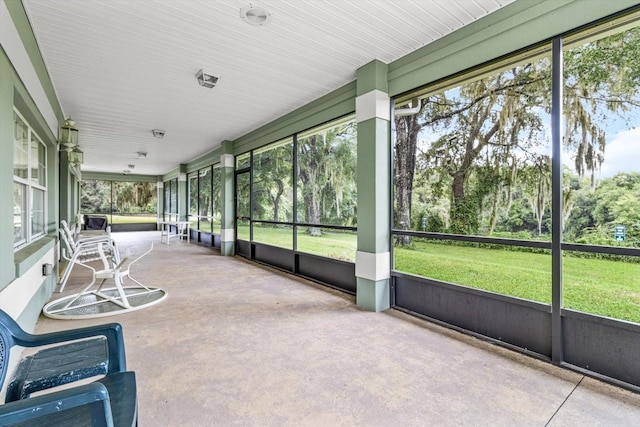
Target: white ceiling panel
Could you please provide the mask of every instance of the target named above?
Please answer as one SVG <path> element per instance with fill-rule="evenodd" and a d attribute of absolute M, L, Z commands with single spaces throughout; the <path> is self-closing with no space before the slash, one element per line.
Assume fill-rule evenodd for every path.
<path fill-rule="evenodd" d="M 264 26 L 251 26 L 240 18 L 240 9 L 251 1 L 231 0 L 23 0 L 65 114 L 75 120 L 80 130 L 80 146 L 85 153 L 82 171 L 122 173 L 131 164 L 136 164 L 132 173 L 160 175 L 217 147 L 224 140 L 233 140 L 353 80 L 356 69 L 374 59 L 389 63 L 513 1 L 509 0 L 269 0 L 250 2 L 271 12 L 271 22 Z M 215 89 L 202 88 L 196 83 L 195 74 L 200 68 L 220 78 Z M 163 139 L 153 139 L 151 129 L 164 129 L 166 133 Z M 138 158 L 137 151 L 149 152 L 146 159 Z"/>

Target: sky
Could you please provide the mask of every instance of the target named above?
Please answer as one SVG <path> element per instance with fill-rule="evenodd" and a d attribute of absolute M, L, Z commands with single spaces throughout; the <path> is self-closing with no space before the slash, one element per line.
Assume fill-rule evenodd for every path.
<path fill-rule="evenodd" d="M 598 177 L 602 179 L 611 177 L 621 172 L 640 172 L 640 128 L 620 131 L 609 141 L 607 141 L 605 148 L 605 161 L 602 166 L 601 171 Z"/>

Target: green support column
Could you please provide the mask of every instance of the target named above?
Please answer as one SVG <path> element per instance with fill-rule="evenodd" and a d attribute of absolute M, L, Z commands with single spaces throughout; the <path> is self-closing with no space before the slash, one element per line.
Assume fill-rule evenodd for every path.
<path fill-rule="evenodd" d="M 72 194 L 71 195 L 70 182 L 71 175 L 69 171 L 68 154 L 65 150 L 59 152 L 60 160 L 59 191 L 59 216 L 61 220 L 65 220 L 72 228 L 75 220 L 72 216 L 72 212 L 70 207 Z"/>
<path fill-rule="evenodd" d="M 221 175 L 221 212 L 222 216 L 221 221 L 221 254 L 229 256 L 235 255 L 235 234 L 234 179 L 235 161 L 233 153 L 232 141 L 222 141 L 222 153 L 220 157 Z"/>
<path fill-rule="evenodd" d="M 156 185 L 157 189 L 157 221 L 163 221 L 164 219 L 163 213 L 164 207 L 164 183 L 161 176 L 158 176 Z M 159 223 L 156 228 L 160 229 Z"/>
<path fill-rule="evenodd" d="M 390 100 L 387 87 L 387 65 L 379 61 L 375 60 L 357 70 L 356 120 L 358 125 L 357 146 L 357 174 L 358 232 L 356 262 L 357 291 L 356 296 L 357 305 L 372 311 L 381 311 L 390 307 L 390 231 L 389 227 L 390 195 Z"/>
<path fill-rule="evenodd" d="M 177 192 L 178 196 L 178 221 L 188 221 L 188 196 L 187 181 L 186 164 L 179 164 L 178 183 L 178 188 Z"/>

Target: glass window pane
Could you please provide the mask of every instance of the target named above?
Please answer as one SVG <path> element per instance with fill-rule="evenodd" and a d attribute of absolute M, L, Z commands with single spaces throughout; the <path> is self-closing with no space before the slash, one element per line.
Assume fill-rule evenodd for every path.
<path fill-rule="evenodd" d="M 562 241 L 597 246 L 599 250 L 610 246 L 640 248 L 640 129 L 637 122 L 640 115 L 640 84 L 635 63 L 640 47 L 640 27 L 636 26 L 616 33 L 605 33 L 606 37 L 567 45 L 564 54 L 565 68 L 564 72 L 565 84 L 563 93 L 565 130 L 563 149 L 563 203 L 564 225 Z M 598 315 L 640 323 L 640 258 L 585 251 L 563 251 L 563 307 Z"/>
<path fill-rule="evenodd" d="M 220 164 L 216 164 L 213 168 L 212 181 L 212 209 L 211 213 L 212 233 L 221 234 L 222 206 L 221 192 L 222 182 L 222 174 Z"/>
<path fill-rule="evenodd" d="M 83 214 L 98 214 L 111 215 L 111 181 L 91 180 L 82 180 L 80 184 L 81 190 L 81 204 L 80 209 Z"/>
<path fill-rule="evenodd" d="M 309 227 L 297 227 L 297 250 L 299 251 L 350 262 L 355 262 L 355 256 L 357 248 L 357 232 L 353 231 L 329 229 L 321 228 L 319 234 L 311 231 Z"/>
<path fill-rule="evenodd" d="M 640 50 L 640 26 L 599 39 L 568 47 L 564 53 L 565 65 L 564 112 L 565 127 L 563 160 L 564 168 L 564 211 L 565 219 L 563 241 L 589 244 L 640 247 L 640 128 L 637 121 L 640 116 L 640 85 L 636 68 L 632 65 Z"/>
<path fill-rule="evenodd" d="M 293 246 L 293 226 L 285 225 L 277 224 L 279 225 L 256 223 L 254 221 L 253 230 L 253 241 L 292 250 Z"/>
<path fill-rule="evenodd" d="M 250 175 L 247 171 L 246 173 L 236 174 L 236 214 L 237 218 L 249 219 L 251 214 L 250 209 Z"/>
<path fill-rule="evenodd" d="M 549 304 L 551 303 L 551 255 L 549 250 L 493 244 L 483 244 L 446 240 L 438 240 L 414 237 L 412 247 L 395 247 L 394 252 L 394 269 L 403 272 L 507 295 Z"/>
<path fill-rule="evenodd" d="M 111 223 L 123 224 L 126 223 L 152 223 L 156 222 L 157 214 L 157 195 L 155 183 L 143 182 L 112 182 L 113 194 L 113 199 L 111 207 Z"/>
<path fill-rule="evenodd" d="M 239 219 L 237 221 L 237 239 L 240 240 L 249 241 L 250 239 L 250 224 L 249 220 Z"/>
<path fill-rule="evenodd" d="M 29 136 L 29 130 L 27 125 L 18 115 L 14 113 L 14 137 L 13 160 L 13 174 L 18 177 L 25 179 L 28 179 L 28 162 Z"/>
<path fill-rule="evenodd" d="M 550 233 L 551 169 L 550 123 L 551 81 L 551 59 L 548 51 L 521 64 L 513 64 L 489 75 L 421 98 L 419 113 L 411 115 L 396 115 L 395 122 L 394 172 L 395 176 L 394 225 L 395 229 L 474 235 L 489 235 L 527 239 L 547 239 Z"/>
<path fill-rule="evenodd" d="M 240 155 L 236 156 L 236 170 L 239 170 L 250 167 L 250 153 L 245 153 Z"/>
<path fill-rule="evenodd" d="M 571 309 L 613 318 L 640 323 L 640 262 L 640 258 L 611 255 L 569 251 L 564 251 L 563 262 L 563 294 L 564 306 Z"/>
<path fill-rule="evenodd" d="M 297 143 L 298 157 L 297 161 L 298 171 L 297 181 L 298 185 L 297 196 L 298 205 L 297 222 L 316 224 L 325 224 L 351 226 L 356 225 L 356 126 L 353 120 L 341 122 L 332 126 L 326 126 L 319 130 L 299 137 Z"/>
<path fill-rule="evenodd" d="M 164 220 L 168 221 L 172 219 L 170 218 L 171 206 L 171 182 L 173 181 L 168 181 L 164 182 L 164 213 L 163 211 L 164 216 Z"/>
<path fill-rule="evenodd" d="M 401 230 L 487 236 L 521 240 L 551 240 L 551 146 L 550 142 L 551 66 L 550 45 L 534 51 L 531 57 L 519 63 L 506 63 L 481 76 L 436 92 L 420 94 L 418 114 L 398 114 L 407 103 L 396 105 L 394 153 L 394 228 Z M 430 239 L 397 234 L 394 239 L 394 269 L 421 276 L 548 304 L 551 300 L 551 257 L 549 251 L 528 247 Z"/>
<path fill-rule="evenodd" d="M 32 139 L 31 144 L 31 150 L 29 162 L 30 164 L 30 171 L 31 175 L 30 177 L 31 181 L 35 184 L 39 184 L 45 178 L 40 176 L 40 171 L 39 154 L 41 145 L 39 143 L 37 139 Z"/>
<path fill-rule="evenodd" d="M 31 233 L 32 237 L 36 237 L 44 235 L 46 230 L 45 207 L 45 192 L 36 188 L 32 188 L 31 213 Z"/>
<path fill-rule="evenodd" d="M 47 179 L 46 168 L 47 163 L 46 154 L 46 147 L 38 139 L 38 179 L 37 184 L 42 186 L 46 186 L 46 177 Z"/>
<path fill-rule="evenodd" d="M 253 219 L 274 221 L 293 222 L 293 188 L 292 184 L 293 164 L 293 140 L 289 139 L 285 141 L 270 145 L 254 152 L 253 161 Z"/>
<path fill-rule="evenodd" d="M 172 215 L 171 220 L 178 220 L 178 182 L 177 178 L 170 181 L 170 212 Z"/>
<path fill-rule="evenodd" d="M 199 215 L 201 222 L 201 229 L 204 231 L 211 232 L 211 224 L 210 217 L 212 213 L 212 167 L 208 167 L 199 171 L 199 183 L 200 187 L 199 196 Z"/>
<path fill-rule="evenodd" d="M 20 245 L 26 241 L 27 235 L 26 225 L 27 205 L 26 195 L 27 189 L 26 185 L 14 182 L 13 197 L 13 212 L 14 234 L 14 246 Z"/>
<path fill-rule="evenodd" d="M 190 227 L 197 230 L 198 208 L 198 172 L 189 173 L 188 180 L 189 208 L 189 218 L 192 222 Z"/>

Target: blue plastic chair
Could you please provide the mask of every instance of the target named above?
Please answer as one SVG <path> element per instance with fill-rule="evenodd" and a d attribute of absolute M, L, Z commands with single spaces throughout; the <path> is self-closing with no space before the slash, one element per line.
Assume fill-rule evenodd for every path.
<path fill-rule="evenodd" d="M 22 360 L 18 365 L 7 389 L 5 405 L 0 405 L 0 426 L 19 425 L 41 425 L 45 419 L 48 425 L 137 426 L 137 396 L 135 376 L 134 372 L 126 372 L 126 365 L 122 327 L 115 323 L 104 325 L 36 335 L 27 333 L 7 314 L 0 309 L 0 389 L 4 384 L 7 374 L 10 352 L 14 346 L 35 347 L 52 345 Z M 45 390 L 98 375 L 106 375 L 93 383 L 76 386 L 31 397 L 31 393 Z"/>

